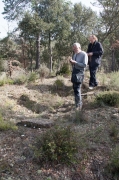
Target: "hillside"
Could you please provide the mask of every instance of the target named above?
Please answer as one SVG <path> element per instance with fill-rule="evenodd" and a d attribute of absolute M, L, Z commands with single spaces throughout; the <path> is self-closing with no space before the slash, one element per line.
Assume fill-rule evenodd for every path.
<path fill-rule="evenodd" d="M 14 130 L 0 131 L 0 180 L 71 180 L 117 180 L 119 176 L 115 178 L 112 173 L 107 173 L 105 170 L 109 163 L 111 151 L 119 144 L 119 109 L 115 107 L 103 106 L 101 107 L 91 106 L 90 101 L 98 93 L 102 91 L 102 87 L 97 87 L 93 93 L 89 91 L 86 85 L 87 78 L 85 81 L 85 85 L 82 86 L 83 101 L 84 103 L 82 113 L 79 115 L 84 119 L 81 121 L 76 120 L 76 113 L 74 107 L 74 103 L 72 85 L 69 78 L 63 78 L 64 86 L 60 88 L 60 87 L 53 85 L 57 78 L 55 77 L 44 79 L 44 81 L 38 80 L 34 83 L 23 85 L 5 85 L 0 87 L 0 102 L 1 112 L 5 120 L 6 121 L 10 121 L 16 124 L 18 123 L 18 129 Z M 80 161 L 77 165 L 68 166 L 60 164 L 56 165 L 52 165 L 49 163 L 43 166 L 35 161 L 33 155 L 33 151 L 31 147 L 39 136 L 46 130 L 55 125 L 60 125 L 64 127 L 70 125 L 73 129 L 79 133 L 80 143 L 80 147 L 78 155 Z M 37 123 L 28 125 L 28 121 L 35 122 Z M 39 125 L 36 125 L 39 120 Z M 87 91 L 89 95 L 86 95 Z"/>

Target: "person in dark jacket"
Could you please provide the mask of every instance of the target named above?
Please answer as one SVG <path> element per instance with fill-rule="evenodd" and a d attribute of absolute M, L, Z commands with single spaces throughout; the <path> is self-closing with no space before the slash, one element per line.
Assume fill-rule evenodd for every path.
<path fill-rule="evenodd" d="M 90 43 L 89 43 L 87 51 L 88 59 L 89 68 L 90 74 L 89 85 L 89 89 L 92 89 L 96 86 L 98 86 L 98 83 L 96 77 L 96 73 L 100 64 L 101 64 L 101 60 L 103 52 L 103 48 L 101 43 L 97 41 L 99 40 L 97 38 L 95 35 L 90 35 L 89 39 Z"/>

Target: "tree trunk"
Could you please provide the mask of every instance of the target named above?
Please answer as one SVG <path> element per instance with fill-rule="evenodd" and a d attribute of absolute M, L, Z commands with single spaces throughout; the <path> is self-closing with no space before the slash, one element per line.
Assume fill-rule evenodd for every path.
<path fill-rule="evenodd" d="M 49 32 L 49 48 L 50 54 L 49 52 L 50 56 L 50 71 L 52 74 L 52 50 L 51 37 Z"/>
<path fill-rule="evenodd" d="M 38 34 L 36 38 L 36 64 L 35 69 L 39 69 L 40 65 L 40 35 Z"/>
<path fill-rule="evenodd" d="M 115 61 L 114 54 L 114 49 L 112 49 L 112 63 L 111 70 L 114 71 L 114 64 L 115 66 L 114 59 Z"/>
<path fill-rule="evenodd" d="M 23 59 L 24 69 L 26 68 L 25 55 L 25 42 L 23 38 L 21 38 L 22 44 L 22 55 Z"/>

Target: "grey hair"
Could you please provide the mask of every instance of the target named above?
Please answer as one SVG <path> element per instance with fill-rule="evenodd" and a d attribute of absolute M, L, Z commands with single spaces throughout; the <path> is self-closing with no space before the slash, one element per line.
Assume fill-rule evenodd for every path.
<path fill-rule="evenodd" d="M 76 46 L 80 48 L 81 50 L 81 45 L 79 43 L 75 43 L 74 42 L 73 47 Z"/>

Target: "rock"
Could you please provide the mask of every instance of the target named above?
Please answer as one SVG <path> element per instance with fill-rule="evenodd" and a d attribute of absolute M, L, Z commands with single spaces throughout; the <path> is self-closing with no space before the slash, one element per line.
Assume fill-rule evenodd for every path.
<path fill-rule="evenodd" d="M 18 127 L 19 125 L 27 127 L 36 128 L 49 128 L 53 126 L 54 125 L 54 121 L 47 119 L 26 119 L 28 120 L 23 120 L 19 122 L 17 122 Z"/>

